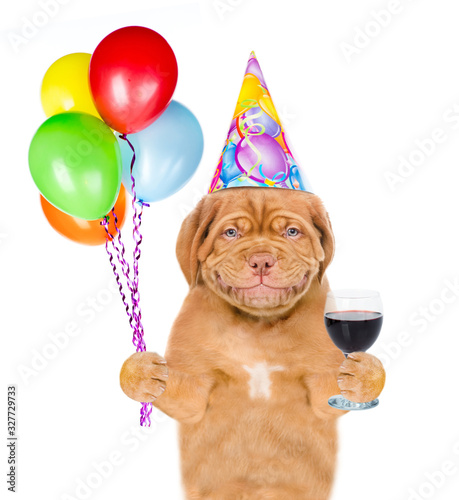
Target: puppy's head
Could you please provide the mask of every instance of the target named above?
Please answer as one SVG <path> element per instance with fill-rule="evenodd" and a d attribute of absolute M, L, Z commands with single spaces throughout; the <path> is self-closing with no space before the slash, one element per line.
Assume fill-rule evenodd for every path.
<path fill-rule="evenodd" d="M 319 198 L 313 194 L 285 189 L 240 187 L 228 189 L 205 196 L 182 224 L 177 243 L 177 257 L 184 274 L 191 288 L 201 283 L 235 307 L 255 316 L 272 316 L 285 314 L 307 292 L 314 280 L 322 281 L 324 273 L 333 256 L 334 240 L 328 216 Z"/>

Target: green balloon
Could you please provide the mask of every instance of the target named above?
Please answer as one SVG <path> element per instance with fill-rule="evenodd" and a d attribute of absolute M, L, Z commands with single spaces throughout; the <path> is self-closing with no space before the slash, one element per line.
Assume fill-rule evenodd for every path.
<path fill-rule="evenodd" d="M 120 149 L 116 139 L 110 128 L 98 118 L 85 113 L 68 112 L 55 115 L 46 120 L 40 127 L 33 138 L 29 150 L 29 165 L 31 174 L 36 185 L 44 197 L 57 208 L 68 214 L 82 219 L 93 220 L 103 217 L 113 208 L 118 195 L 121 182 L 122 163 Z"/>

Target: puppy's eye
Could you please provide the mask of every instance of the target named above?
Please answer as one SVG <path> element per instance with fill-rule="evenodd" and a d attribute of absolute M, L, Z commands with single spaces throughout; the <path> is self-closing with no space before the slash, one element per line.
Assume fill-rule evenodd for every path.
<path fill-rule="evenodd" d="M 299 230 L 295 228 L 292 227 L 287 230 L 287 235 L 291 237 L 297 236 L 299 234 Z"/>
<path fill-rule="evenodd" d="M 237 230 L 233 228 L 231 228 L 225 231 L 225 235 L 230 238 L 233 238 L 237 236 Z"/>

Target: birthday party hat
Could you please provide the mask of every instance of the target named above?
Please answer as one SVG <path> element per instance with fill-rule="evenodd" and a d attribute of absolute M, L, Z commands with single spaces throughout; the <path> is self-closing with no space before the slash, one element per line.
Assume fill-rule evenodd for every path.
<path fill-rule="evenodd" d="M 221 156 L 209 189 L 209 193 L 232 187 L 274 187 L 312 192 L 310 184 L 298 165 L 288 145 L 284 130 L 268 89 L 262 72 L 254 53 L 252 51 L 248 64 L 234 114 Z"/>

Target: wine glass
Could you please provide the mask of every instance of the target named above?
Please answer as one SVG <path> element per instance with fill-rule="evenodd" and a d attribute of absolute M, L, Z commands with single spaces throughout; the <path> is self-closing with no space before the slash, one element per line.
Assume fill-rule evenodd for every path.
<path fill-rule="evenodd" d="M 365 351 L 373 345 L 381 330 L 383 319 L 383 311 L 381 298 L 377 291 L 360 289 L 348 289 L 327 292 L 324 320 L 327 331 L 332 341 L 344 354 L 347 358 L 348 354 L 358 351 Z M 376 407 L 379 403 L 378 399 L 368 402 L 359 403 L 350 401 L 340 395 L 330 397 L 328 402 L 331 407 L 346 410 L 362 410 Z"/>

